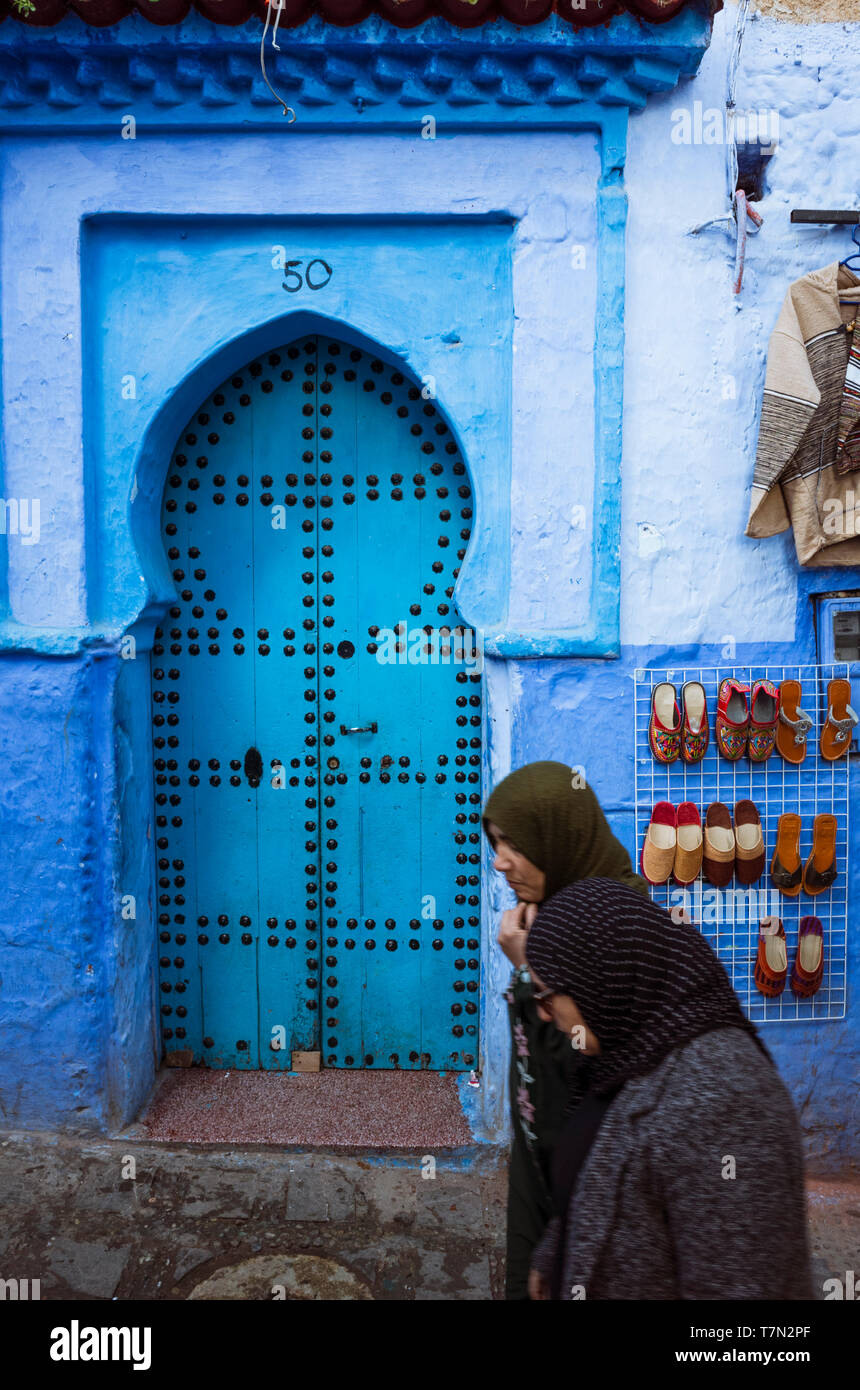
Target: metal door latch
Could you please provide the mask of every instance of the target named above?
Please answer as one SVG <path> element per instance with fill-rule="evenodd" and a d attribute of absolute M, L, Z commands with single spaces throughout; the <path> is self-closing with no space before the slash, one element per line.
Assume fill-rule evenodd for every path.
<path fill-rule="evenodd" d="M 256 747 L 251 747 L 246 751 L 244 762 L 244 772 L 250 786 L 257 787 L 262 777 L 263 771 L 263 763 L 261 754 Z"/>
<path fill-rule="evenodd" d="M 340 733 L 343 735 L 364 732 L 369 732 L 376 733 L 378 728 L 376 720 L 367 726 L 358 726 L 348 727 L 343 724 L 340 727 Z"/>

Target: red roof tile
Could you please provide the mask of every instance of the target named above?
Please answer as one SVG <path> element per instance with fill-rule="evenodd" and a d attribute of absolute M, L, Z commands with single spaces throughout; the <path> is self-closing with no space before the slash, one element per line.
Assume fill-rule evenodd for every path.
<path fill-rule="evenodd" d="M 334 25 L 349 26 L 375 13 L 402 28 L 410 28 L 433 16 L 443 17 L 458 27 L 470 27 L 501 17 L 520 25 L 534 26 L 554 11 L 575 28 L 604 23 L 624 9 L 648 21 L 668 20 L 695 0 L 286 0 L 280 21 L 282 26 L 297 27 L 316 13 Z M 109 26 L 136 12 L 155 25 L 178 25 L 193 9 L 215 23 L 233 26 L 265 16 L 267 0 L 182 0 L 0 0 L 0 19 L 10 18 L 33 27 L 54 26 L 71 11 L 91 26 Z M 722 0 L 711 0 L 714 11 L 722 7 Z"/>

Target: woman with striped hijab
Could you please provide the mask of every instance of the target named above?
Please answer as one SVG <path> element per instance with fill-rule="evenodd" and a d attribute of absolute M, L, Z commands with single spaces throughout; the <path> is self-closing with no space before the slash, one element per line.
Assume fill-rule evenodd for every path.
<path fill-rule="evenodd" d="M 612 1300 L 667 1299 L 801 1300 L 812 1298 L 800 1132 L 793 1104 L 754 1026 L 745 1017 L 724 968 L 699 930 L 625 885 L 607 878 L 593 878 L 568 885 L 541 906 L 524 947 L 538 1010 L 584 1059 L 569 1088 L 566 1120 L 555 1145 L 553 1169 L 554 1216 L 532 1260 L 531 1298 Z"/>

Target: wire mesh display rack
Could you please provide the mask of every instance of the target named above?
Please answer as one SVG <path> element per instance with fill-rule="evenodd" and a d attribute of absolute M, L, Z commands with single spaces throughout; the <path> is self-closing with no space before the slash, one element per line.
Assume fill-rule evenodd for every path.
<path fill-rule="evenodd" d="M 819 740 L 827 714 L 827 683 L 831 679 L 850 676 L 846 663 L 832 665 L 685 667 L 634 671 L 635 731 L 635 816 L 637 856 L 641 851 L 655 802 L 694 802 L 704 823 L 708 805 L 718 800 L 732 812 L 737 800 L 752 799 L 761 817 L 767 864 L 758 884 L 744 889 L 735 878 L 726 890 L 717 890 L 701 877 L 689 888 L 680 888 L 673 880 L 650 889 L 653 899 L 669 910 L 682 906 L 709 941 L 728 972 L 747 1015 L 757 1022 L 839 1019 L 846 1015 L 847 897 L 850 755 L 831 763 L 821 758 Z M 730 676 L 749 686 L 762 677 L 778 684 L 786 678 L 802 683 L 802 705 L 815 722 L 808 736 L 806 758 L 800 766 L 786 763 L 776 750 L 764 764 L 754 764 L 745 756 L 732 764 L 718 753 L 714 731 L 719 683 Z M 813 819 L 820 812 L 832 812 L 837 818 L 836 864 L 838 876 L 831 888 L 817 896 L 784 897 L 771 882 L 770 867 L 780 814 L 796 811 L 801 817 L 800 855 L 804 863 L 811 852 Z M 706 693 L 711 742 L 703 762 L 689 765 L 681 759 L 665 766 L 653 757 L 649 743 L 652 691 L 663 680 L 675 684 L 679 696 L 686 681 L 700 681 Z M 762 917 L 781 916 L 786 934 L 788 977 L 782 995 L 766 998 L 756 989 L 753 976 Z M 800 1000 L 790 989 L 790 972 L 796 953 L 800 918 L 815 915 L 823 923 L 824 971 L 821 987 L 813 997 Z"/>

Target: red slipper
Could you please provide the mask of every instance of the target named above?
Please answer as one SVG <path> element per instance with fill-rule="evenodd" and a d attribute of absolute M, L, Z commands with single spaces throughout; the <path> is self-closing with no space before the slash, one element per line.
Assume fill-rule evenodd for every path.
<path fill-rule="evenodd" d="M 768 997 L 776 997 L 784 991 L 787 973 L 786 939 L 783 921 L 777 917 L 769 917 L 761 920 L 757 956 L 754 969 L 754 982 L 759 992 Z"/>
<path fill-rule="evenodd" d="M 812 916 L 802 918 L 799 925 L 797 953 L 791 974 L 791 990 L 800 997 L 810 997 L 819 990 L 823 977 L 823 929 L 821 921 L 817 917 Z"/>
<path fill-rule="evenodd" d="M 677 884 L 684 887 L 690 886 L 698 877 L 702 867 L 703 855 L 703 837 L 700 813 L 693 802 L 682 802 L 678 807 L 676 820 L 677 826 L 677 843 L 674 864 L 674 879 Z"/>
<path fill-rule="evenodd" d="M 749 687 L 733 678 L 725 678 L 720 682 L 715 727 L 717 746 L 723 757 L 730 761 L 737 761 L 747 749 L 749 725 L 749 710 L 748 703 Z"/>
<path fill-rule="evenodd" d="M 667 882 L 673 871 L 675 859 L 677 839 L 676 832 L 676 812 L 671 803 L 662 801 L 655 804 L 645 838 L 640 858 L 642 874 L 649 883 L 656 886 Z"/>
<path fill-rule="evenodd" d="M 649 740 L 654 759 L 666 764 L 676 761 L 681 753 L 681 718 L 675 686 L 669 682 L 661 682 L 652 690 L 651 713 L 649 728 Z"/>
<path fill-rule="evenodd" d="M 768 679 L 758 679 L 753 683 L 750 705 L 750 715 L 748 741 L 748 754 L 751 761 L 759 763 L 767 760 L 771 755 L 776 744 L 779 715 L 780 693 L 779 688 Z"/>
<path fill-rule="evenodd" d="M 685 683 L 681 692 L 681 701 L 683 712 L 681 739 L 681 756 L 686 763 L 695 764 L 703 761 L 709 745 L 709 727 L 706 694 L 702 683 L 691 681 Z"/>

